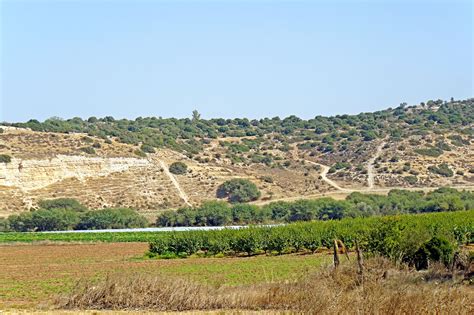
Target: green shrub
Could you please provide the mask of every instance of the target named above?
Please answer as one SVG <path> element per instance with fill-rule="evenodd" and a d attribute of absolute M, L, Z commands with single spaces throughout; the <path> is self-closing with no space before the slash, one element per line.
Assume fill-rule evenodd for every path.
<path fill-rule="evenodd" d="M 59 209 L 70 210 L 74 211 L 83 212 L 87 210 L 87 208 L 78 201 L 76 199 L 68 198 L 56 198 L 58 199 L 54 199 L 42 200 L 38 202 L 38 206 L 43 209 Z"/>
<path fill-rule="evenodd" d="M 251 201 L 256 200 L 261 196 L 261 194 L 256 185 L 250 181 L 246 179 L 232 179 L 223 183 L 218 187 L 217 194 L 217 198 L 227 198 L 230 202 L 234 203 L 239 202 L 247 202 Z"/>
<path fill-rule="evenodd" d="M 178 161 L 179 162 L 175 162 L 170 165 L 169 170 L 172 173 L 176 175 L 181 175 L 186 173 L 188 168 L 186 164 L 182 162 Z"/>
<path fill-rule="evenodd" d="M 0 157 L 0 163 L 10 163 L 12 158 L 11 157 L 11 156 L 5 154 L 1 154 Z"/>
<path fill-rule="evenodd" d="M 341 169 L 346 169 L 351 167 L 350 163 L 344 162 L 337 162 L 331 167 L 330 172 L 334 172 Z"/>
<path fill-rule="evenodd" d="M 41 209 L 33 212 L 25 212 L 19 215 L 13 215 L 8 218 L 10 228 L 15 231 L 21 232 L 32 231 L 55 231 L 72 229 L 79 221 L 79 214 L 75 211 L 60 209 Z"/>
<path fill-rule="evenodd" d="M 430 172 L 441 175 L 447 177 L 452 177 L 454 174 L 452 170 L 450 169 L 448 164 L 447 163 L 443 163 L 437 166 L 429 166 L 428 169 Z"/>
<path fill-rule="evenodd" d="M 0 232 L 6 232 L 11 230 L 10 227 L 9 222 L 7 218 L 0 218 Z"/>
<path fill-rule="evenodd" d="M 140 150 L 136 150 L 135 149 L 134 154 L 140 157 L 146 158 L 147 157 L 146 153 Z"/>
<path fill-rule="evenodd" d="M 84 147 L 80 148 L 80 150 L 88 154 L 92 155 L 96 154 L 95 149 L 92 147 Z"/>
<path fill-rule="evenodd" d="M 433 157 L 438 157 L 443 154 L 443 150 L 439 148 L 431 147 L 429 148 L 425 148 L 415 149 L 414 151 L 419 154 L 422 155 Z"/>
<path fill-rule="evenodd" d="M 91 138 L 86 136 L 83 136 L 81 140 L 87 143 L 92 143 L 95 141 Z"/>
<path fill-rule="evenodd" d="M 413 261 L 412 262 L 415 266 L 417 270 L 423 269 L 427 269 L 429 266 L 429 262 L 440 262 L 447 266 L 448 266 L 452 259 L 454 251 L 452 244 L 445 239 L 440 237 L 433 237 L 427 242 L 422 245 L 416 252 L 413 257 Z"/>
<path fill-rule="evenodd" d="M 404 179 L 407 183 L 411 185 L 415 185 L 417 183 L 418 179 L 416 176 L 411 175 L 409 176 L 405 176 Z"/>
<path fill-rule="evenodd" d="M 91 230 L 102 229 L 136 228 L 141 228 L 147 226 L 147 220 L 133 209 L 123 208 L 108 208 L 106 209 L 91 211 L 84 214 L 76 226 L 75 229 Z"/>
<path fill-rule="evenodd" d="M 141 146 L 141 150 L 146 153 L 154 153 L 156 152 L 154 147 L 151 146 L 147 144 L 142 144 Z"/>

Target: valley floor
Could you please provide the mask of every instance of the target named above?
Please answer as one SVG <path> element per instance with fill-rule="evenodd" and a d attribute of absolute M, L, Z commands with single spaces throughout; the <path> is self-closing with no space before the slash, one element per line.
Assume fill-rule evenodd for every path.
<path fill-rule="evenodd" d="M 0 245 L 0 310 L 50 310 L 57 298 L 71 290 L 76 282 L 80 280 L 101 279 L 109 275 L 129 273 L 162 276 L 173 278 L 182 278 L 213 286 L 234 286 L 267 283 L 284 280 L 294 280 L 310 272 L 315 272 L 321 265 L 331 262 L 331 255 L 326 254 L 306 255 L 290 255 L 269 257 L 259 256 L 247 258 L 196 258 L 165 260 L 143 259 L 144 255 L 148 248 L 148 243 L 111 243 L 77 244 L 46 243 L 38 244 Z"/>

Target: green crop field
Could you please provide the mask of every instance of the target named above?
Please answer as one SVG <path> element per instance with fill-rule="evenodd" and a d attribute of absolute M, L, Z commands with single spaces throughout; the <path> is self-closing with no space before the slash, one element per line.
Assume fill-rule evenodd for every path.
<path fill-rule="evenodd" d="M 165 233 L 163 232 L 111 232 L 89 233 L 46 233 L 24 232 L 5 232 L 0 234 L 0 243 L 25 242 L 27 243 L 43 241 L 64 242 L 148 242 L 156 239 L 158 233 Z"/>
<path fill-rule="evenodd" d="M 407 243 L 415 237 L 420 241 L 425 241 L 433 236 L 441 236 L 453 242 L 462 243 L 468 243 L 473 241 L 474 229 L 474 210 L 465 211 L 379 217 L 348 219 L 336 221 L 317 221 L 291 224 L 277 227 L 251 227 L 247 229 L 236 230 L 177 232 L 123 232 L 87 233 L 0 233 L 0 243 L 49 241 L 56 242 L 150 242 L 152 251 L 158 254 L 162 254 L 166 252 L 194 254 L 199 251 L 209 252 L 214 254 L 223 253 L 243 253 L 254 254 L 262 251 L 293 252 L 303 250 L 308 250 L 312 251 L 320 247 L 330 247 L 334 238 L 341 239 L 350 247 L 355 239 L 359 239 L 363 245 L 374 246 L 374 240 L 391 243 L 383 245 L 386 251 L 395 250 L 395 243 L 400 244 Z"/>

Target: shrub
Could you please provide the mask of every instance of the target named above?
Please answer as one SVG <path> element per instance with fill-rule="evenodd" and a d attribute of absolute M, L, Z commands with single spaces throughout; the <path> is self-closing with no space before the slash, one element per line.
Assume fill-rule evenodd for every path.
<path fill-rule="evenodd" d="M 76 199 L 66 198 L 60 198 L 56 199 L 42 200 L 37 204 L 40 208 L 49 210 L 52 209 L 59 209 L 76 211 L 83 212 L 87 210 L 87 208 L 78 201 Z"/>
<path fill-rule="evenodd" d="M 230 202 L 234 203 L 239 202 L 247 202 L 255 200 L 259 198 L 261 194 L 256 185 L 250 181 L 245 179 L 232 179 L 227 181 L 220 185 L 217 191 L 217 198 L 227 198 Z"/>
<path fill-rule="evenodd" d="M 94 148 L 92 147 L 82 147 L 80 150 L 88 154 L 92 155 L 96 153 Z"/>
<path fill-rule="evenodd" d="M 92 230 L 99 229 L 107 229 L 130 228 L 141 228 L 147 226 L 147 220 L 142 216 L 132 209 L 124 208 L 108 208 L 94 211 L 90 211 L 83 215 L 75 228 L 76 229 Z"/>
<path fill-rule="evenodd" d="M 1 154 L 0 157 L 0 163 L 10 163 L 11 161 L 11 156 L 5 154 Z"/>
<path fill-rule="evenodd" d="M 147 157 L 146 153 L 140 150 L 135 150 L 134 153 L 135 155 L 145 158 Z"/>
<path fill-rule="evenodd" d="M 452 177 L 454 175 L 453 171 L 449 168 L 448 164 L 444 163 L 441 164 L 437 166 L 432 166 L 428 167 L 428 170 L 433 173 L 438 174 L 442 176 L 448 177 Z"/>
<path fill-rule="evenodd" d="M 407 183 L 411 185 L 412 185 L 416 184 L 418 180 L 416 176 L 411 175 L 409 176 L 405 176 L 404 178 Z"/>
<path fill-rule="evenodd" d="M 233 206 L 231 210 L 232 214 L 232 219 L 234 223 L 242 224 L 243 223 L 247 224 L 250 223 L 254 223 L 256 218 L 256 215 L 259 209 L 260 208 L 254 205 L 244 204 L 238 204 Z"/>
<path fill-rule="evenodd" d="M 427 242 L 422 245 L 414 255 L 413 262 L 417 270 L 423 269 L 427 269 L 429 266 L 429 262 L 440 262 L 447 266 L 449 265 L 453 256 L 454 249 L 452 245 L 446 239 L 439 237 L 433 237 Z"/>
<path fill-rule="evenodd" d="M 425 148 L 415 149 L 414 151 L 419 154 L 422 155 L 424 155 L 432 157 L 438 157 L 443 154 L 443 150 L 439 148 L 431 147 L 429 148 Z"/>
<path fill-rule="evenodd" d="M 200 225 L 219 226 L 228 224 L 232 222 L 232 213 L 227 203 L 220 201 L 211 201 L 203 203 L 203 205 L 194 211 L 196 216 L 196 224 Z"/>
<path fill-rule="evenodd" d="M 92 138 L 85 136 L 81 138 L 84 142 L 89 143 L 93 143 L 94 141 Z"/>
<path fill-rule="evenodd" d="M 399 157 L 397 156 L 393 156 L 389 161 L 393 163 L 398 162 L 399 161 Z"/>
<path fill-rule="evenodd" d="M 350 168 L 352 166 L 349 163 L 345 162 L 337 162 L 330 168 L 329 173 L 333 173 L 337 171 L 337 170 Z"/>
<path fill-rule="evenodd" d="M 10 231 L 10 228 L 9 224 L 8 219 L 4 218 L 0 218 L 0 232 L 5 232 Z"/>
<path fill-rule="evenodd" d="M 169 170 L 172 173 L 176 175 L 181 175 L 186 173 L 188 168 L 186 164 L 178 161 L 179 162 L 175 162 L 170 165 Z"/>
<path fill-rule="evenodd" d="M 8 218 L 10 228 L 15 231 L 21 232 L 32 231 L 55 231 L 72 229 L 79 221 L 79 216 L 77 212 L 63 209 L 41 209 L 36 211 L 23 213 L 19 215 L 13 215 Z"/>
<path fill-rule="evenodd" d="M 154 148 L 154 147 L 151 146 L 147 144 L 142 144 L 141 146 L 141 150 L 146 153 L 154 153 L 156 152 Z"/>
<path fill-rule="evenodd" d="M 69 210 L 61 209 L 40 209 L 32 213 L 32 217 L 31 222 L 33 226 L 35 231 L 49 231 L 70 230 L 77 224 L 79 220 L 79 216 L 77 212 Z"/>

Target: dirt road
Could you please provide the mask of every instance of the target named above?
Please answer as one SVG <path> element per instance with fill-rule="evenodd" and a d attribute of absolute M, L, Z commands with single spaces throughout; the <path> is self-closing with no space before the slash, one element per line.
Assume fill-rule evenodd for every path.
<path fill-rule="evenodd" d="M 177 190 L 180 197 L 185 203 L 188 206 L 192 207 L 192 206 L 187 195 L 181 187 L 179 183 L 171 172 L 170 172 L 168 167 L 164 161 L 160 159 L 159 161 L 160 165 L 164 171 L 164 172 L 168 177 L 171 181 Z"/>
<path fill-rule="evenodd" d="M 367 172 L 368 178 L 367 176 L 368 189 L 370 190 L 374 188 L 374 166 L 375 162 L 380 155 L 385 144 L 385 141 L 382 141 L 377 148 L 375 153 L 371 159 L 367 162 Z"/>

